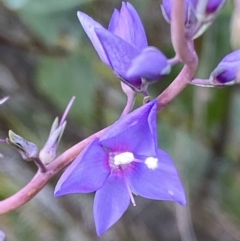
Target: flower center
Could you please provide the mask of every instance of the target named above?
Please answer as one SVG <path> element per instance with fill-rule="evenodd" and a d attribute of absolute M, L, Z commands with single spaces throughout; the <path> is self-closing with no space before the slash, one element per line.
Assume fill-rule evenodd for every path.
<path fill-rule="evenodd" d="M 157 168 L 158 166 L 158 159 L 153 157 L 150 157 L 146 158 L 145 162 L 144 162 L 148 168 L 153 170 Z"/>
<path fill-rule="evenodd" d="M 113 161 L 115 165 L 119 165 L 128 164 L 132 162 L 133 160 L 134 162 L 134 157 L 133 153 L 129 152 L 124 152 L 119 154 L 118 154 L 114 156 Z"/>

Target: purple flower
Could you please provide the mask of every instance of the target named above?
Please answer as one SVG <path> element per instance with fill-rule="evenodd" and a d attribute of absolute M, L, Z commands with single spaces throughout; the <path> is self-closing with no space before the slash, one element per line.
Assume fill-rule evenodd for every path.
<path fill-rule="evenodd" d="M 195 26 L 197 22 L 197 20 L 195 14 L 195 9 L 197 4 L 197 0 L 185 0 L 185 23 L 186 31 L 187 33 L 192 31 Z M 168 23 L 172 22 L 171 21 L 171 1 L 169 0 L 162 0 L 162 3 L 161 8 L 163 16 Z"/>
<path fill-rule="evenodd" d="M 0 230 L 0 241 L 4 241 L 5 240 L 5 236 L 6 237 L 4 232 Z"/>
<path fill-rule="evenodd" d="M 116 9 L 115 9 L 109 24 L 108 30 L 88 16 L 82 12 L 78 12 L 78 18 L 96 50 L 101 60 L 112 69 L 122 82 L 128 85 L 136 91 L 141 92 L 146 89 L 146 81 L 142 80 L 142 78 L 146 78 L 148 82 L 153 82 L 158 78 L 169 73 L 170 71 L 170 66 L 167 61 L 167 59 L 160 51 L 155 48 L 148 47 L 146 36 L 142 23 L 134 7 L 129 3 L 123 2 L 120 12 Z M 154 68 L 147 69 L 144 65 L 149 65 L 149 63 L 154 63 Z M 154 54 L 145 54 L 149 51 L 148 50 Z M 146 70 L 144 72 L 142 68 Z M 139 59 L 135 61 L 136 58 Z"/>
<path fill-rule="evenodd" d="M 132 193 L 149 199 L 160 200 L 174 201 L 184 205 L 186 204 L 185 194 L 174 165 L 170 156 L 165 152 L 157 147 L 156 117 L 157 107 L 156 102 L 151 102 L 141 107 L 129 114 L 123 117 L 107 129 L 100 139 L 96 139 L 90 144 L 85 149 L 64 172 L 57 184 L 55 191 L 55 196 L 59 196 L 67 194 L 88 193 L 96 191 L 94 202 L 94 215 L 97 233 L 99 236 L 113 225 L 121 217 L 128 207 L 131 200 L 134 206 L 136 205 Z"/>
<path fill-rule="evenodd" d="M 226 0 L 208 0 L 206 7 L 206 13 L 208 14 L 212 14 L 219 10 L 224 4 L 225 4 Z"/>
<path fill-rule="evenodd" d="M 197 0 L 185 0 L 185 24 L 187 24 L 189 22 L 190 18 L 190 13 L 195 9 L 197 4 Z M 165 19 L 169 24 L 171 20 L 171 0 L 162 0 L 162 4 L 161 7 L 163 15 Z"/>
<path fill-rule="evenodd" d="M 237 76 L 240 70 L 240 50 L 236 50 L 224 57 L 220 63 L 218 65 L 213 71 L 210 76 L 210 79 L 213 81 L 211 82 L 215 82 L 223 84 L 232 84 L 236 82 L 237 80 Z"/>
<path fill-rule="evenodd" d="M 206 18 L 206 21 L 208 21 L 212 20 L 217 12 L 221 9 L 226 2 L 226 0 L 214 0 L 202 1 L 198 0 L 197 3 L 196 11 L 198 16 L 198 18 L 202 19 Z"/>
<path fill-rule="evenodd" d="M 187 36 L 191 39 L 197 38 L 198 37 L 210 26 L 214 19 L 216 15 L 224 5 L 226 2 L 226 0 L 209 0 L 205 1 L 201 0 L 185 0 L 185 29 Z M 169 23 L 171 22 L 171 1 L 169 0 L 162 0 L 162 4 L 161 7 L 162 13 L 166 21 Z"/>

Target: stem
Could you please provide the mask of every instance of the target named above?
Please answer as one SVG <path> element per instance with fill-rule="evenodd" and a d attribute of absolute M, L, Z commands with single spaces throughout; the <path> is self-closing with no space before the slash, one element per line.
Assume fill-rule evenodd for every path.
<path fill-rule="evenodd" d="M 171 0 L 172 5 L 171 14 L 171 39 L 173 47 L 179 59 L 186 64 L 190 64 L 194 59 L 193 52 L 191 49 L 191 47 L 186 39 L 185 34 L 185 17 L 184 4 L 184 0 Z"/>
<path fill-rule="evenodd" d="M 202 79 L 196 78 L 192 80 L 191 83 L 193 85 L 195 85 L 205 87 L 213 87 L 213 81 L 209 79 Z"/>
<path fill-rule="evenodd" d="M 48 170 L 44 173 L 38 171 L 31 181 L 24 187 L 19 191 L 10 197 L 0 202 L 0 215 L 11 211 L 21 206 L 33 198 L 48 182 L 54 176 L 63 169 L 74 160 L 79 153 L 94 139 L 101 136 L 105 129 L 104 129 L 90 136 L 84 140 L 75 145 L 66 151 L 57 158 L 53 162 L 48 165 Z"/>
<path fill-rule="evenodd" d="M 170 59 L 168 59 L 168 64 L 170 64 L 172 66 L 178 64 L 180 62 L 178 56 L 176 56 Z"/>
<path fill-rule="evenodd" d="M 131 112 L 133 105 L 135 101 L 135 97 L 136 93 L 133 89 L 123 82 L 121 82 L 121 87 L 124 93 L 126 94 L 127 98 L 127 102 L 125 107 L 120 117 L 124 116 Z"/>
<path fill-rule="evenodd" d="M 198 58 L 196 54 L 194 49 L 193 42 L 187 40 L 186 38 L 184 28 L 185 30 L 184 20 L 185 22 L 184 9 L 184 0 L 172 0 L 171 23 L 171 37 L 173 46 L 176 53 L 180 60 L 185 63 L 185 65 L 182 70 L 172 83 L 157 97 L 158 111 L 159 111 L 173 100 L 191 81 L 194 77 L 198 64 Z"/>
<path fill-rule="evenodd" d="M 163 91 L 157 98 L 158 107 L 158 111 L 159 111 L 164 107 L 170 103 L 186 86 L 190 83 L 195 74 L 197 68 L 198 62 L 197 57 L 195 57 L 195 59 L 192 65 L 185 65 L 182 70 L 172 83 L 168 86 L 168 88 Z"/>
<path fill-rule="evenodd" d="M 43 173 L 47 172 L 47 171 L 46 167 L 38 157 L 37 157 L 33 159 L 35 160 L 34 161 L 37 166 L 38 166 L 39 170 Z"/>
<path fill-rule="evenodd" d="M 172 0 L 171 32 L 173 45 L 176 53 L 180 60 L 185 63 L 185 65 L 180 73 L 164 92 L 157 97 L 158 107 L 158 111 L 159 111 L 168 104 L 188 85 L 195 75 L 198 63 L 198 59 L 192 46 L 192 43 L 187 41 L 184 34 L 184 0 Z M 0 214 L 3 214 L 13 210 L 21 206 L 33 198 L 48 182 L 54 176 L 72 162 L 81 151 L 93 140 L 101 136 L 105 129 L 103 129 L 75 145 L 66 151 L 48 165 L 47 171 L 43 173 L 39 170 L 31 181 L 19 191 L 10 197 L 0 202 Z M 123 112 L 129 112 L 130 102 L 133 102 L 128 94 L 128 102 Z"/>
<path fill-rule="evenodd" d="M 131 92 L 133 93 L 127 95 L 127 102 L 125 107 L 121 115 L 122 118 L 124 116 L 131 112 L 133 106 L 135 101 L 135 92 Z"/>

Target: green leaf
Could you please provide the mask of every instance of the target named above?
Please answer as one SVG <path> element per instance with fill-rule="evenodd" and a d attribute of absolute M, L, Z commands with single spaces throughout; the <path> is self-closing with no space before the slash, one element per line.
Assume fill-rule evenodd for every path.
<path fill-rule="evenodd" d="M 89 122 L 91 115 L 94 110 L 95 103 L 94 100 L 98 82 L 97 78 L 90 62 L 88 58 L 84 54 L 80 53 L 75 53 L 70 56 L 63 58 L 57 58 L 42 57 L 36 74 L 37 84 L 41 90 L 47 94 L 63 111 L 72 96 L 76 96 L 76 99 L 72 108 L 70 114 L 75 116 L 76 119 L 81 122 L 85 122 L 86 126 L 91 126 L 91 121 Z"/>
<path fill-rule="evenodd" d="M 36 14 L 44 14 L 51 13 L 59 11 L 65 11 L 75 7 L 77 7 L 84 3 L 90 2 L 93 0 L 44 0 L 38 1 L 40 0 L 4 0 L 5 5 L 12 9 L 23 9 L 28 12 L 30 12 Z"/>

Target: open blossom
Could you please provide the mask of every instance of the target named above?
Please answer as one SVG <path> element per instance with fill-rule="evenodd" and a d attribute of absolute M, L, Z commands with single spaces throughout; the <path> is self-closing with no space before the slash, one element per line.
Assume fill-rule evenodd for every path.
<path fill-rule="evenodd" d="M 96 226 L 97 234 L 100 235 L 113 225 L 123 214 L 129 205 L 130 201 L 135 205 L 133 193 L 140 196 L 151 199 L 173 201 L 183 205 L 186 204 L 185 194 L 174 165 L 170 156 L 165 152 L 157 147 L 156 116 L 157 106 L 156 102 L 151 102 L 141 107 L 129 114 L 123 117 L 107 129 L 101 137 L 96 139 L 90 144 L 85 149 L 73 162 L 65 171 L 58 182 L 55 191 L 55 196 L 59 196 L 69 194 L 96 192 L 94 203 L 94 217 Z"/>
<path fill-rule="evenodd" d="M 101 60 L 112 69 L 119 78 L 122 81 L 128 85 L 136 91 L 142 92 L 147 86 L 146 82 L 152 82 L 164 75 L 168 74 L 170 71 L 170 66 L 167 61 L 167 59 L 158 49 L 148 46 L 146 35 L 140 19 L 134 7 L 129 3 L 123 2 L 120 12 L 115 8 L 107 30 L 104 27 L 82 12 L 78 12 L 78 18 L 96 50 Z M 151 68 L 147 68 L 146 66 L 151 66 Z"/>
<path fill-rule="evenodd" d="M 236 50 L 225 56 L 218 65 L 213 71 L 210 76 L 211 81 L 223 84 L 232 84 L 236 82 L 237 80 L 237 76 L 239 75 L 240 71 L 240 50 Z"/>

